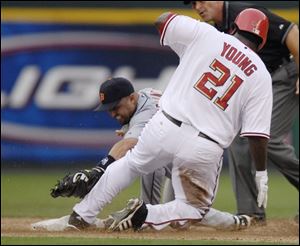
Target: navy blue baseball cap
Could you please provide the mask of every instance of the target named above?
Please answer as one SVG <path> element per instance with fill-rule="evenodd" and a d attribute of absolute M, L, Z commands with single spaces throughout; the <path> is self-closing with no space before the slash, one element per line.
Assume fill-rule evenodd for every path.
<path fill-rule="evenodd" d="M 117 78 L 111 78 L 102 83 L 100 87 L 99 94 L 100 102 L 99 106 L 94 110 L 97 111 L 107 111 L 111 109 L 117 105 L 120 101 L 123 98 L 128 96 L 134 92 L 134 88 L 130 81 L 124 78 L 120 77 L 115 77 Z"/>

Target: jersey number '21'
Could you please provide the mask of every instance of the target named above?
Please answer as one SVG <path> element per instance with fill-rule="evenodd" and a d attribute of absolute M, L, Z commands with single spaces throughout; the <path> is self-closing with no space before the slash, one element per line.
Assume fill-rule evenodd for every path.
<path fill-rule="evenodd" d="M 215 86 L 216 87 L 223 86 L 225 82 L 229 79 L 230 75 L 230 70 L 220 62 L 216 59 L 210 64 L 210 68 L 215 71 L 217 70 L 222 74 L 218 77 L 217 77 L 210 72 L 208 72 L 204 73 L 194 86 L 195 90 L 196 89 L 210 100 L 214 98 L 217 93 L 216 89 L 210 88 L 210 89 L 206 87 L 206 83 L 209 82 Z M 236 75 L 234 75 L 231 79 L 231 83 L 229 87 L 221 97 L 217 97 L 214 101 L 215 104 L 223 110 L 225 111 L 228 106 L 228 102 L 233 95 L 242 83 L 243 81 L 241 78 Z"/>

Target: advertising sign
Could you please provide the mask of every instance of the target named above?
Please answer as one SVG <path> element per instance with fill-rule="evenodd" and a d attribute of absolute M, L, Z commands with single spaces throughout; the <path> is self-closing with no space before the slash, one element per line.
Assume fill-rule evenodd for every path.
<path fill-rule="evenodd" d="M 98 159 L 105 155 L 112 145 L 120 139 L 113 132 L 121 126 L 105 112 L 97 112 L 93 111 L 99 102 L 98 95 L 100 84 L 110 77 L 122 76 L 132 81 L 136 90 L 149 87 L 157 89 L 164 89 L 178 62 L 178 58 L 169 49 L 159 46 L 159 36 L 153 26 L 146 26 L 137 30 L 131 26 L 115 26 L 20 23 L 10 23 L 2 22 L 1 51 L 1 159 L 5 161 L 39 161 L 43 163 L 59 161 L 82 161 Z"/>

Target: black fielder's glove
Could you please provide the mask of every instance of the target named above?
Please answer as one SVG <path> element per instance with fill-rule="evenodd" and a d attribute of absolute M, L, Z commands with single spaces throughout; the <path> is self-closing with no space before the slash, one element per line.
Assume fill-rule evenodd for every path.
<path fill-rule="evenodd" d="M 101 177 L 104 173 L 104 169 L 98 166 L 96 167 L 95 167 L 90 170 L 82 170 L 78 172 L 71 174 L 70 173 L 65 176 L 62 180 L 58 180 L 58 182 L 55 186 L 55 187 L 50 190 L 51 191 L 50 195 L 54 198 L 61 196 L 62 197 L 70 197 L 72 196 L 82 198 L 91 190 Z"/>

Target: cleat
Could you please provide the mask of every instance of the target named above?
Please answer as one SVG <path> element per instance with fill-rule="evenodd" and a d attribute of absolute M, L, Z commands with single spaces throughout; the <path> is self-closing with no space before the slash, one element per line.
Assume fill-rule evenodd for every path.
<path fill-rule="evenodd" d="M 110 215 L 108 215 L 110 216 L 106 218 L 102 220 L 101 220 L 104 226 L 104 229 L 107 230 L 110 228 L 114 221 L 113 217 Z"/>
<path fill-rule="evenodd" d="M 250 216 L 246 215 L 235 215 L 237 216 L 233 216 L 235 221 L 235 228 L 236 230 L 240 230 L 245 229 L 250 227 L 252 218 Z"/>
<path fill-rule="evenodd" d="M 252 220 L 251 221 L 252 225 L 255 226 L 265 226 L 267 225 L 266 216 L 263 214 L 254 214 L 250 215 L 247 216 L 250 216 Z"/>
<path fill-rule="evenodd" d="M 111 224 L 108 229 L 112 231 L 124 231 L 133 228 L 135 232 L 136 231 L 140 229 L 145 221 L 148 213 L 148 211 L 144 202 L 136 198 L 137 199 L 130 199 L 128 202 L 126 207 L 122 210 L 118 211 L 114 213 L 109 216 L 110 221 L 107 223 L 111 223 Z"/>
<path fill-rule="evenodd" d="M 79 230 L 85 229 L 89 227 L 90 225 L 90 224 L 86 222 L 85 222 L 74 210 L 72 214 L 71 214 L 68 222 L 69 226 L 74 228 L 74 227 Z"/>
<path fill-rule="evenodd" d="M 263 226 L 267 225 L 266 217 L 265 214 L 236 214 L 239 215 L 246 215 L 250 217 L 251 219 L 251 226 Z"/>

